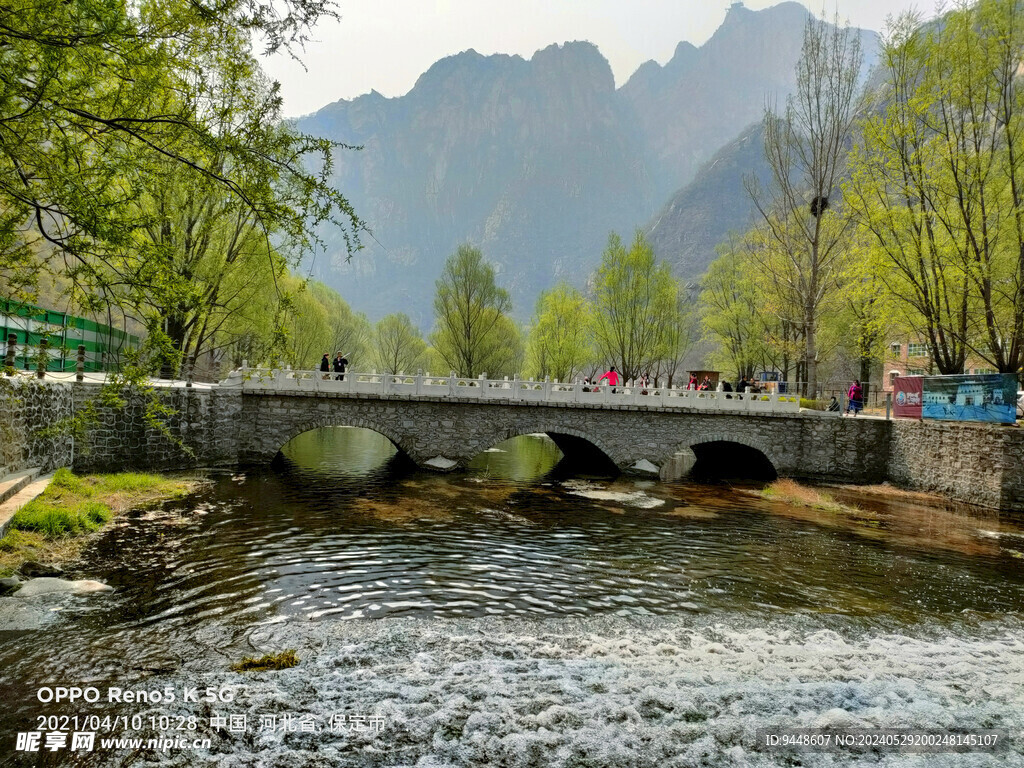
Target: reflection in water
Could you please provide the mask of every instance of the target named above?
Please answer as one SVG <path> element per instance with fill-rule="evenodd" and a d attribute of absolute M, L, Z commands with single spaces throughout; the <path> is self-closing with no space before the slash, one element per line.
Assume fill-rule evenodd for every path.
<path fill-rule="evenodd" d="M 344 427 L 330 427 L 310 431 L 297 436 L 284 446 L 278 459 L 284 465 L 284 473 L 296 476 L 321 476 L 328 474 L 336 477 L 359 478 L 366 476 L 371 483 L 385 472 L 401 467 L 402 457 L 390 440 L 378 433 L 367 429 Z"/>
<path fill-rule="evenodd" d="M 540 478 L 552 471 L 563 458 L 563 454 L 551 438 L 543 434 L 532 434 L 513 438 L 491 448 L 474 458 L 468 469 L 479 477 L 525 482 Z"/>
<path fill-rule="evenodd" d="M 477 456 L 467 473 L 442 476 L 415 471 L 382 435 L 338 427 L 307 433 L 290 442 L 274 469 L 220 475 L 191 498 L 169 504 L 158 514 L 137 514 L 115 525 L 87 551 L 77 575 L 103 579 L 117 588 L 109 600 L 63 600 L 63 621 L 50 630 L 45 645 L 0 638 L 0 685 L 25 693 L 31 682 L 70 665 L 159 667 L 198 653 L 218 654 L 256 626 L 301 620 L 406 618 L 424 621 L 505 617 L 515 619 L 729 615 L 751 621 L 838 613 L 869 626 L 912 626 L 924 621 L 953 625 L 969 615 L 997 618 L 1017 613 L 1024 604 L 1024 527 L 997 514 L 859 497 L 856 489 L 836 492 L 861 511 L 847 516 L 766 501 L 743 489 L 601 477 L 565 477 L 558 472 L 561 453 L 547 436 L 523 436 Z"/>

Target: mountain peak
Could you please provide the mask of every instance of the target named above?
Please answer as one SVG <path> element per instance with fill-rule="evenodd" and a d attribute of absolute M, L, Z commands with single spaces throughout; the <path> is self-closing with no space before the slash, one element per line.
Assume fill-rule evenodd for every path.
<path fill-rule="evenodd" d="M 571 80 L 583 79 L 597 85 L 600 90 L 614 91 L 614 77 L 609 63 L 594 44 L 587 41 L 570 41 L 560 44 L 553 44 L 536 52 L 531 59 L 531 64 L 540 76 L 568 77 Z"/>
<path fill-rule="evenodd" d="M 808 16 L 813 15 L 806 7 L 797 2 L 788 1 L 760 10 L 753 10 L 746 7 L 741 3 L 735 3 L 730 6 L 722 23 L 709 40 L 708 45 L 722 38 L 733 39 L 736 33 L 744 34 L 752 28 L 762 32 L 768 29 L 774 29 L 782 25 L 788 27 L 795 25 L 797 29 L 801 29 Z"/>
<path fill-rule="evenodd" d="M 416 80 L 413 90 L 428 89 L 443 83 L 453 77 L 467 76 L 472 77 L 485 72 L 495 71 L 524 64 L 523 58 L 517 55 L 499 54 L 483 55 L 471 47 L 459 53 L 448 56 L 438 60 Z"/>

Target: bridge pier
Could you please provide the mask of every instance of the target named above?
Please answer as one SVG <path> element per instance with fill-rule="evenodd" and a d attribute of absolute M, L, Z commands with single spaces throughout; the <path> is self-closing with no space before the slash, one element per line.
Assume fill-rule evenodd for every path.
<path fill-rule="evenodd" d="M 659 469 L 659 479 L 665 482 L 676 482 L 688 476 L 696 463 L 697 457 L 692 449 L 686 448 L 674 454 L 666 459 Z"/>

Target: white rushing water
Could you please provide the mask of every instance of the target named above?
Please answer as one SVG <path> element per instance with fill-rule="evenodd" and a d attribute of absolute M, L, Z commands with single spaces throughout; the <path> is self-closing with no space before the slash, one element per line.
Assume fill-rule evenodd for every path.
<path fill-rule="evenodd" d="M 239 675 L 197 660 L 171 676 L 150 679 L 161 685 L 242 685 L 236 702 L 207 709 L 173 706 L 153 711 L 174 714 L 246 714 L 250 734 L 214 734 L 212 751 L 183 751 L 160 758 L 161 764 L 305 768 L 315 766 L 506 766 L 516 768 L 680 768 L 684 766 L 880 765 L 889 766 L 1024 766 L 1024 643 L 1017 620 L 891 631 L 840 619 L 797 617 L 759 627 L 753 621 L 609 618 L 517 622 L 510 620 L 395 620 L 275 624 L 254 629 L 247 642 L 260 652 L 297 648 L 302 663 L 289 670 Z M 757 729 L 804 727 L 875 728 L 999 728 L 1009 730 L 1013 746 L 1008 754 L 882 754 L 869 757 L 813 754 L 786 756 L 756 747 Z M 334 715 L 380 717 L 381 730 L 304 733 L 260 730 L 261 715 L 311 715 L 320 728 Z"/>

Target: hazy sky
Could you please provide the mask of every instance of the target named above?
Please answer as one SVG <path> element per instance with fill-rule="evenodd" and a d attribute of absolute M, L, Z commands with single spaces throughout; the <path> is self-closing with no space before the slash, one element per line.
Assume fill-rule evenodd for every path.
<path fill-rule="evenodd" d="M 374 89 L 390 98 L 409 92 L 416 80 L 435 60 L 472 48 L 481 53 L 516 53 L 528 59 L 537 49 L 569 40 L 590 40 L 610 62 L 618 86 L 625 82 L 641 63 L 652 58 L 664 65 L 682 39 L 701 46 L 721 23 L 732 0 L 337 0 L 342 18 L 339 22 L 320 23 L 301 58 L 307 69 L 283 55 L 264 60 L 269 75 L 282 83 L 286 116 L 304 115 L 341 98 L 350 99 Z M 933 16 L 941 0 L 828 0 L 822 5 L 812 2 L 809 6 L 820 13 L 823 7 L 830 16 L 838 9 L 841 18 L 856 26 L 882 31 L 887 14 L 914 7 L 927 17 Z M 778 0 L 745 0 L 747 8 L 760 9 L 778 4 Z"/>

